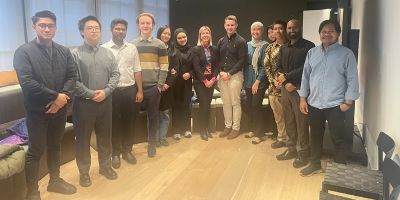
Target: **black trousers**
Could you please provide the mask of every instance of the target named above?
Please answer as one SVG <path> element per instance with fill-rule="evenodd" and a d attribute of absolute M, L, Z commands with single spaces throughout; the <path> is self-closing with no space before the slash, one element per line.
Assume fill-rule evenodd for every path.
<path fill-rule="evenodd" d="M 142 109 L 146 110 L 147 114 L 147 121 L 148 139 L 148 143 L 154 145 L 156 144 L 157 139 L 157 135 L 159 124 L 159 109 L 161 94 L 159 90 L 157 85 L 153 86 L 143 88 L 143 96 Z"/>
<path fill-rule="evenodd" d="M 130 86 L 124 87 L 119 87 L 114 90 L 112 94 L 112 156 L 119 156 L 122 152 L 125 153 L 131 152 L 134 141 L 134 128 L 136 117 L 138 113 L 140 107 L 140 103 L 136 103 L 137 85 Z"/>
<path fill-rule="evenodd" d="M 310 153 L 309 140 L 309 124 L 307 115 L 301 113 L 299 106 L 300 102 L 300 97 L 297 91 L 288 92 L 283 86 L 281 92 L 282 96 L 281 98 L 281 102 L 283 110 L 285 122 L 285 126 L 286 130 L 288 136 L 287 145 L 289 151 L 298 152 L 299 159 L 308 159 Z"/>
<path fill-rule="evenodd" d="M 55 177 L 59 177 L 60 173 L 60 144 L 62 139 L 66 122 L 66 106 L 57 112 L 59 113 L 51 114 L 32 113 L 28 112 L 26 116 L 26 121 L 29 139 L 28 144 L 28 149 L 26 157 L 25 170 L 26 180 L 28 192 L 37 191 L 38 189 L 38 176 L 40 159 L 46 149 L 47 151 L 47 165 L 49 170 L 50 178 Z"/>
<path fill-rule="evenodd" d="M 191 109 L 190 104 L 191 106 L 192 88 L 192 79 L 185 80 L 181 78 L 177 78 L 175 85 L 172 88 L 174 96 L 174 101 L 172 107 L 172 122 L 173 132 L 174 134 L 186 132 L 184 131 L 191 131 Z"/>
<path fill-rule="evenodd" d="M 308 105 L 309 113 L 310 134 L 311 140 L 311 156 L 310 160 L 312 164 L 320 164 L 321 157 L 323 144 L 323 138 L 325 130 L 325 122 L 328 121 L 328 125 L 332 142 L 334 146 L 335 150 L 335 161 L 341 161 L 345 160 L 345 156 L 343 138 L 345 123 L 345 112 L 340 110 L 339 106 L 323 109 L 319 109 Z"/>
<path fill-rule="evenodd" d="M 263 130 L 262 101 L 263 101 L 266 90 L 266 88 L 260 88 L 258 89 L 256 94 L 252 95 L 252 89 L 250 88 L 245 88 L 246 96 L 246 102 L 247 110 L 249 114 L 250 129 L 255 135 L 256 136 L 260 138 L 263 137 Z"/>
<path fill-rule="evenodd" d="M 91 163 L 90 142 L 91 135 L 93 130 L 95 131 L 97 144 L 99 168 L 104 169 L 111 167 L 111 149 L 112 121 L 112 96 L 108 96 L 103 102 L 95 102 L 91 100 L 84 99 L 77 97 L 74 99 L 73 112 L 73 120 L 76 137 L 76 160 L 80 174 L 85 174 L 89 173 Z"/>
<path fill-rule="evenodd" d="M 205 132 L 209 130 L 207 130 L 209 126 L 210 108 L 211 101 L 213 96 L 214 88 L 214 86 L 210 88 L 207 88 L 203 83 L 198 81 L 194 81 L 194 88 L 196 92 L 196 94 L 199 100 L 199 122 L 200 132 L 206 133 Z"/>

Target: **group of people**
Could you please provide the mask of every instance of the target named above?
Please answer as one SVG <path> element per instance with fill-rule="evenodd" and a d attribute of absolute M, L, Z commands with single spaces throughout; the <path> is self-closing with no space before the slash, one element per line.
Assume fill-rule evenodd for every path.
<path fill-rule="evenodd" d="M 252 39 L 248 42 L 236 32 L 238 21 L 234 15 L 227 16 L 224 21 L 225 35 L 213 46 L 211 30 L 207 25 L 199 29 L 196 47 L 189 45 L 187 31 L 179 27 L 172 33 L 171 28 L 166 25 L 159 27 L 156 38 L 152 34 L 156 19 L 149 13 L 141 13 L 136 19 L 140 35 L 130 43 L 125 41 L 128 25 L 125 19 L 114 19 L 111 23 L 112 40 L 100 45 L 102 26 L 96 17 L 88 16 L 81 19 L 78 24 L 79 31 L 84 41 L 82 45 L 72 50 L 53 41 L 57 27 L 55 14 L 47 10 L 38 12 L 32 17 L 33 27 L 37 35 L 35 39 L 17 49 L 14 56 L 14 66 L 24 95 L 29 138 L 26 162 L 27 199 L 41 199 L 38 187 L 38 176 L 39 160 L 46 149 L 50 179 L 47 191 L 71 195 L 77 191 L 76 187 L 60 178 L 60 145 L 67 116 L 66 103 L 73 101 L 72 117 L 76 136 L 76 160 L 80 176 L 79 184 L 85 188 L 92 184 L 89 174 L 91 160 L 90 151 L 90 139 L 93 129 L 96 134 L 99 165 L 99 173 L 110 180 L 117 179 L 116 169 L 121 165 L 120 157 L 132 165 L 137 162 L 132 152 L 134 123 L 139 110 L 147 111 L 148 157 L 155 157 L 157 145 L 168 146 L 167 135 L 171 116 L 173 138 L 179 140 L 182 136 L 192 138 L 190 107 L 193 87 L 199 100 L 199 116 L 200 138 L 206 141 L 213 136 L 208 130 L 209 124 L 210 106 L 215 86 L 219 88 L 222 97 L 225 128 L 218 136 L 233 139 L 239 136 L 242 112 L 240 93 L 244 89 L 246 94 L 252 130 L 246 137 L 253 138 L 251 143 L 258 144 L 263 140 L 261 109 L 263 99 L 267 93 L 278 129 L 277 141 L 272 144 L 272 148 L 288 147 L 285 152 L 277 156 L 278 160 L 294 159 L 293 166 L 297 168 L 308 166 L 299 172 L 305 177 L 321 171 L 320 160 L 325 123 L 327 119 L 334 144 L 338 151 L 335 161 L 345 163 L 343 151 L 344 114 L 359 96 L 356 62 L 352 52 L 337 42 L 341 31 L 339 24 L 333 20 L 327 20 L 321 23 L 319 30 L 322 45 L 315 47 L 313 43 L 302 38 L 300 21 L 294 19 L 287 22 L 276 20 L 268 30 L 270 44 L 262 39 L 265 26 L 260 22 L 254 22 L 250 27 Z"/>

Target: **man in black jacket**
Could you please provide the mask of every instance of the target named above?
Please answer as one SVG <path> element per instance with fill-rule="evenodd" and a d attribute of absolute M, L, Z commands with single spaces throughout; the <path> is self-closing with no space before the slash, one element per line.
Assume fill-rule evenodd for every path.
<path fill-rule="evenodd" d="M 26 169 L 27 199 L 40 199 L 40 194 L 38 190 L 38 179 L 39 161 L 45 149 L 47 149 L 47 161 L 50 177 L 47 191 L 65 194 L 72 194 L 76 192 L 76 188 L 72 185 L 60 178 L 60 143 L 62 139 L 66 122 L 66 116 L 67 112 L 66 105 L 72 95 L 77 76 L 76 65 L 70 52 L 69 49 L 52 41 L 55 35 L 56 29 L 56 16 L 51 11 L 39 11 L 32 18 L 33 28 L 38 36 L 30 42 L 19 47 L 16 51 L 14 57 L 14 65 L 23 93 L 26 112 L 27 125 L 29 138 L 28 145 L 29 145 L 26 160 Z"/>

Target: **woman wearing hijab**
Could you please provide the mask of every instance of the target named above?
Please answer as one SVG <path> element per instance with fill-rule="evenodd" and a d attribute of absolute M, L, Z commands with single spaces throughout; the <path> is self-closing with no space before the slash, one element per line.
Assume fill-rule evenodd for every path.
<path fill-rule="evenodd" d="M 167 50 L 169 63 L 168 75 L 167 76 L 166 81 L 162 88 L 160 104 L 159 128 L 158 136 L 159 136 L 158 146 L 162 145 L 167 147 L 169 144 L 166 138 L 168 130 L 170 120 L 169 116 L 169 112 L 172 106 L 173 99 L 173 95 L 172 88 L 175 83 L 178 73 L 179 61 L 175 55 L 174 47 L 171 41 L 171 31 L 169 26 L 163 25 L 158 29 L 157 34 L 157 38 L 164 42 L 167 46 Z"/>
<path fill-rule="evenodd" d="M 173 89 L 173 93 L 174 99 L 172 111 L 172 122 L 174 134 L 174 139 L 178 141 L 183 133 L 186 138 L 192 138 L 191 127 L 191 113 L 190 106 L 192 94 L 192 73 L 193 75 L 191 48 L 187 41 L 187 32 L 182 28 L 177 28 L 174 33 L 174 42 L 175 54 L 179 61 L 179 64 L 176 82 Z"/>
<path fill-rule="evenodd" d="M 250 127 L 250 131 L 248 135 L 245 136 L 248 138 L 253 138 L 252 143 L 257 144 L 261 142 L 263 134 L 262 127 L 263 124 L 261 120 L 262 118 L 261 114 L 262 102 L 268 85 L 267 82 L 264 65 L 264 61 L 265 51 L 268 45 L 266 41 L 262 40 L 263 28 L 263 24 L 260 22 L 254 22 L 251 26 L 251 33 L 252 39 L 247 43 L 248 49 L 248 64 L 244 70 L 244 82 L 246 95 L 247 109 L 249 111 Z"/>
<path fill-rule="evenodd" d="M 212 138 L 212 135 L 208 132 L 210 111 L 210 106 L 213 95 L 214 87 L 219 72 L 218 63 L 218 51 L 217 47 L 212 45 L 212 37 L 210 28 L 207 26 L 202 26 L 199 30 L 197 46 L 193 48 L 193 61 L 194 75 L 193 82 L 196 93 L 199 100 L 199 109 L 200 133 L 201 139 L 208 141 L 208 138 Z"/>

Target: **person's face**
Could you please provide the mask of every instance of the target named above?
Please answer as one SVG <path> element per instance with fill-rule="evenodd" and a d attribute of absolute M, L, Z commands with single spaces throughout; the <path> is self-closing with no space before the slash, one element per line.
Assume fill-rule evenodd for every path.
<path fill-rule="evenodd" d="M 283 25 L 279 24 L 275 24 L 273 28 L 274 30 L 273 29 L 274 33 L 274 37 L 277 39 L 285 38 L 284 37 L 284 35 L 285 31 Z"/>
<path fill-rule="evenodd" d="M 275 41 L 275 39 L 274 32 L 272 28 L 271 28 L 269 29 L 268 30 L 268 35 L 267 36 L 270 41 Z"/>
<path fill-rule="evenodd" d="M 178 45 L 183 46 L 185 46 L 187 42 L 187 35 L 183 32 L 181 32 L 177 34 L 177 39 L 176 37 Z"/>
<path fill-rule="evenodd" d="M 287 34 L 290 39 L 296 39 L 300 37 L 301 36 L 300 25 L 298 22 L 293 21 L 289 21 L 287 25 Z"/>
<path fill-rule="evenodd" d="M 171 37 L 171 33 L 170 28 L 166 28 L 161 34 L 160 39 L 165 43 L 169 42 L 169 41 Z"/>
<path fill-rule="evenodd" d="M 228 35 L 231 35 L 235 33 L 237 28 L 237 23 L 233 20 L 225 20 L 224 27 Z"/>
<path fill-rule="evenodd" d="M 141 34 L 146 35 L 151 35 L 151 33 L 153 29 L 153 24 L 152 19 L 148 16 L 141 16 L 139 19 L 139 29 Z"/>
<path fill-rule="evenodd" d="M 203 44 L 208 44 L 210 43 L 211 33 L 206 29 L 204 30 L 200 33 L 200 40 L 202 43 Z"/>
<path fill-rule="evenodd" d="M 55 23 L 53 19 L 49 18 L 39 18 L 39 19 L 32 27 L 35 32 L 36 32 L 37 36 L 41 41 L 46 40 L 51 40 L 54 38 L 55 34 L 57 28 Z"/>
<path fill-rule="evenodd" d="M 332 24 L 326 24 L 322 29 L 320 33 L 320 39 L 322 43 L 324 46 L 328 46 L 338 41 L 339 35 L 340 35 L 335 29 L 334 25 Z"/>
<path fill-rule="evenodd" d="M 119 23 L 115 25 L 112 30 L 112 34 L 113 40 L 119 41 L 123 41 L 125 39 L 127 32 L 127 27 L 123 24 Z"/>
<path fill-rule="evenodd" d="M 262 27 L 257 25 L 258 26 L 253 26 L 251 29 L 251 34 L 253 38 L 257 39 L 261 39 L 262 35 Z"/>
<path fill-rule="evenodd" d="M 96 21 L 90 20 L 85 23 L 83 32 L 80 33 L 84 36 L 84 38 L 89 44 L 96 45 L 98 44 L 101 36 L 101 31 L 100 26 Z"/>

